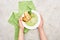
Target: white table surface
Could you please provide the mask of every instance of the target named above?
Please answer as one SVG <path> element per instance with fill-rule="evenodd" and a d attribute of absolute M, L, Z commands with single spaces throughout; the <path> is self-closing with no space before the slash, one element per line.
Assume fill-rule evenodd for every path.
<path fill-rule="evenodd" d="M 33 0 L 34 3 L 38 12 L 40 12 L 43 17 L 44 21 L 44 30 L 47 36 L 48 40 L 60 40 L 60 0 Z M 12 25 L 8 23 L 8 19 L 11 14 L 12 11 L 14 11 L 18 10 L 18 1 L 20 0 L 0 0 L 0 40 L 14 40 L 14 34 L 15 30 L 13 26 Z M 39 36 L 37 28 L 36 30 L 31 30 L 26 34 L 25 34 L 24 38 L 25 36 L 25 40 L 39 40 Z"/>

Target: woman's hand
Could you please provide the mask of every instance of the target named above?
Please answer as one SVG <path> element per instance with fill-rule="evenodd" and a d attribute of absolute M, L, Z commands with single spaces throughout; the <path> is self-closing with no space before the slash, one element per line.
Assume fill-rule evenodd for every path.
<path fill-rule="evenodd" d="M 22 23 L 22 17 L 20 17 L 19 21 L 19 25 L 20 29 L 24 30 L 24 27 Z"/>
<path fill-rule="evenodd" d="M 20 26 L 19 32 L 19 36 L 18 40 L 24 40 L 24 27 L 22 23 L 22 17 L 20 17 L 19 22 L 19 28 Z"/>
<path fill-rule="evenodd" d="M 47 38 L 43 28 L 43 24 L 44 24 L 42 16 L 40 14 L 41 21 L 39 26 L 38 29 L 40 36 L 40 40 L 47 40 Z"/>
<path fill-rule="evenodd" d="M 40 26 L 39 24 L 38 30 L 42 28 L 43 28 L 43 24 L 44 24 L 42 16 L 40 14 L 41 21 L 40 22 Z"/>

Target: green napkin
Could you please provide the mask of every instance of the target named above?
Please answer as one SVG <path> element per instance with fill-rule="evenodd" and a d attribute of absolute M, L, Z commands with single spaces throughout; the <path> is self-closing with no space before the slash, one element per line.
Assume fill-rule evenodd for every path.
<path fill-rule="evenodd" d="M 12 12 L 12 14 L 9 19 L 8 22 L 13 25 L 14 25 L 15 29 L 15 40 L 18 40 L 18 36 L 19 30 L 18 20 L 20 17 L 24 12 L 25 11 L 29 11 L 28 5 L 32 10 L 35 10 L 35 7 L 32 1 L 20 1 L 22 2 L 18 2 L 18 13 L 16 12 Z M 28 31 L 28 29 L 26 28 L 24 28 L 24 33 L 27 33 Z"/>

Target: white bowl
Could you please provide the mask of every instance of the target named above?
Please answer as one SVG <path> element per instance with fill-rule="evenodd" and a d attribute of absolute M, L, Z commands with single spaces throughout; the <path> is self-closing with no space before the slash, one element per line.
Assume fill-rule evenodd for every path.
<path fill-rule="evenodd" d="M 36 14 L 38 18 L 37 17 L 38 20 L 36 24 L 32 26 L 28 26 L 25 22 L 22 21 L 22 25 L 23 24 L 25 28 L 30 29 L 36 29 L 39 25 L 41 20 L 40 15 L 37 11 L 33 10 L 32 11 L 31 9 L 32 13 Z"/>

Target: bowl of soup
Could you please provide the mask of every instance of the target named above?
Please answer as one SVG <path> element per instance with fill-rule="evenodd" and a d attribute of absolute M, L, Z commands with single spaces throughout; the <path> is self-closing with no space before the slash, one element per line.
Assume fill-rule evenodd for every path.
<path fill-rule="evenodd" d="M 41 20 L 40 15 L 37 11 L 33 10 L 32 9 L 29 13 L 29 11 L 24 12 L 22 16 L 22 23 L 25 28 L 30 29 L 36 29 L 39 25 Z"/>

